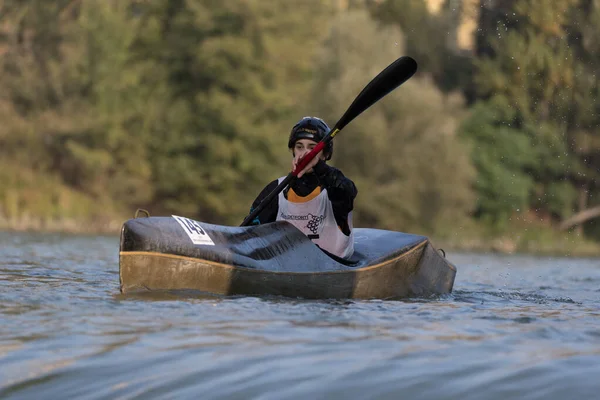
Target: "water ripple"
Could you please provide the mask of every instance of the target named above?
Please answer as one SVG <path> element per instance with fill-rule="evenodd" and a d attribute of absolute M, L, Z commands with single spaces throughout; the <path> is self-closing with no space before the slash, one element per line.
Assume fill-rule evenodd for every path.
<path fill-rule="evenodd" d="M 329 300 L 322 301 L 268 297 L 227 297 L 189 291 L 121 295 L 118 290 L 118 238 L 110 237 L 23 234 L 15 235 L 0 234 L 0 348 L 0 398 L 19 399 L 39 398 L 144 399 L 184 398 L 221 399 L 433 399 L 537 399 L 594 398 L 600 388 L 596 378 L 600 373 L 600 298 L 598 260 L 587 260 L 463 254 L 451 259 L 459 266 L 453 294 L 395 301 Z"/>

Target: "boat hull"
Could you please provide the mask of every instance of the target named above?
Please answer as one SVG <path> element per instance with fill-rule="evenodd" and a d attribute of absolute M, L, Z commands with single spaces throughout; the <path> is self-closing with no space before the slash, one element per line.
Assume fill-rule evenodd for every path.
<path fill-rule="evenodd" d="M 186 235 L 175 235 L 178 225 L 161 216 L 127 221 L 122 230 L 120 258 L 120 286 L 123 293 L 152 290 L 195 290 L 222 295 L 270 295 L 314 299 L 344 298 L 373 299 L 401 298 L 449 293 L 452 289 L 457 269 L 442 256 L 425 237 L 371 229 L 355 229 L 355 259 L 348 262 L 328 256 L 290 224 L 281 221 L 270 226 L 239 228 L 216 226 L 195 221 L 212 240 L 213 245 L 195 245 L 186 242 Z M 275 250 L 267 243 L 257 239 L 270 237 Z M 170 246 L 165 246 L 165 237 L 171 237 Z"/>

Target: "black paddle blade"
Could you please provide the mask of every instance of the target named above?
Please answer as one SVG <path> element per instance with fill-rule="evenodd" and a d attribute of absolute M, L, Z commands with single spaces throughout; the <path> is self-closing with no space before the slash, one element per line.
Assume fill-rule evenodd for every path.
<path fill-rule="evenodd" d="M 348 109 L 336 124 L 332 130 L 336 129 L 341 130 L 355 118 L 372 105 L 413 76 L 417 69 L 417 62 L 412 58 L 408 56 L 404 56 L 399 58 L 387 67 L 367 84 L 367 85 L 355 99 Z"/>

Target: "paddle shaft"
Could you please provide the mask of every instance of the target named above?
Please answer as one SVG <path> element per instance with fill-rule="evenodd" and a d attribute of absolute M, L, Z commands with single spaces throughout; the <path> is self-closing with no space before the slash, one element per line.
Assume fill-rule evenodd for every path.
<path fill-rule="evenodd" d="M 276 196 L 297 177 L 298 173 L 302 171 L 310 162 L 346 125 L 380 99 L 410 78 L 417 71 L 417 64 L 415 60 L 410 57 L 405 56 L 399 58 L 387 67 L 368 83 L 355 99 L 350 106 L 331 131 L 305 156 L 299 161 L 296 167 L 275 189 L 271 191 L 251 213 L 242 222 L 241 226 L 248 226 L 272 200 Z"/>

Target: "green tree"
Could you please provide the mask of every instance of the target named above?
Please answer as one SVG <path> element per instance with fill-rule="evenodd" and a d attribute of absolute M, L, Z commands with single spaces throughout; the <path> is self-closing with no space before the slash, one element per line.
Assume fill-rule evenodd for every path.
<path fill-rule="evenodd" d="M 25 162 L 28 157 L 34 160 L 32 168 L 40 174 L 49 174 L 56 177 L 65 185 L 89 198 L 90 214 L 107 215 L 118 213 L 121 208 L 117 204 L 128 206 L 150 199 L 152 195 L 150 167 L 146 154 L 144 126 L 148 126 L 147 109 L 149 95 L 155 88 L 141 82 L 142 72 L 150 66 L 133 59 L 130 49 L 137 33 L 138 20 L 130 11 L 131 2 L 119 1 L 91 1 L 51 3 L 36 1 L 25 2 L 15 9 L 14 31 L 15 43 L 3 59 L 4 74 L 2 84 L 6 91 L 6 101 L 13 105 L 10 120 L 19 121 L 20 126 L 7 127 L 7 136 L 13 140 L 7 147 L 22 150 L 16 152 L 18 161 Z"/>
<path fill-rule="evenodd" d="M 551 214 L 560 219 L 569 217 L 577 208 L 585 207 L 584 201 L 598 177 L 590 154 L 598 151 L 598 147 L 583 149 L 581 139 L 596 136 L 593 126 L 598 123 L 593 110 L 598 91 L 594 64 L 590 62 L 589 45 L 594 28 L 594 13 L 589 9 L 584 15 L 579 9 L 583 2 L 577 0 L 564 0 L 542 3 L 530 0 L 514 0 L 489 8 L 483 7 L 481 31 L 486 33 L 479 41 L 480 46 L 477 64 L 476 84 L 482 101 L 465 126 L 465 134 L 475 143 L 473 157 L 478 168 L 479 212 L 496 221 L 504 219 L 512 210 L 525 208 Z M 516 178 L 511 181 L 502 178 L 511 175 Z"/>
<path fill-rule="evenodd" d="M 6 180 L 0 198 L 15 215 L 31 209 L 38 215 L 57 213 L 68 217 L 81 207 L 78 216 L 111 216 L 143 206 L 155 213 L 178 213 L 213 222 L 238 223 L 247 212 L 252 199 L 266 182 L 289 169 L 285 143 L 291 124 L 301 117 L 296 106 L 308 101 L 315 45 L 325 32 L 313 29 L 313 24 L 324 25 L 333 8 L 316 0 L 294 5 L 287 2 L 185 0 L 152 2 L 100 0 L 44 2 L 46 1 L 5 1 L 2 16 L 5 50 L 1 55 L 0 98 L 3 125 L 0 130 L 0 161 L 11 168 L 7 175 L 22 178 Z M 38 201 L 40 182 L 47 182 L 45 201 Z"/>
<path fill-rule="evenodd" d="M 527 172 L 536 166 L 537 160 L 531 157 L 534 152 L 534 146 L 528 133 L 510 126 L 506 121 L 512 119 L 514 112 L 508 104 L 501 102 L 501 98 L 497 98 L 489 103 L 478 103 L 471 111 L 471 117 L 466 120 L 462 128 L 462 133 L 471 140 L 472 159 L 478 175 L 474 187 L 479 195 L 475 216 L 480 217 L 498 228 L 504 228 L 508 219 L 513 213 L 526 210 L 529 206 L 530 197 L 535 187 L 535 182 Z"/>
<path fill-rule="evenodd" d="M 310 27 L 325 21 L 327 8 L 318 1 L 309 1 L 293 6 L 286 2 L 267 3 L 259 1 L 228 0 L 224 1 L 191 0 L 187 1 L 160 1 L 145 5 L 142 15 L 144 29 L 137 46 L 143 58 L 154 60 L 169 85 L 167 105 L 162 111 L 162 122 L 153 127 L 151 151 L 156 188 L 156 196 L 153 203 L 158 210 L 196 216 L 206 221 L 236 223 L 248 212 L 250 204 L 264 184 L 289 168 L 285 155 L 285 139 L 282 130 L 288 131 L 296 105 L 305 98 L 314 49 L 310 48 L 321 34 Z"/>

